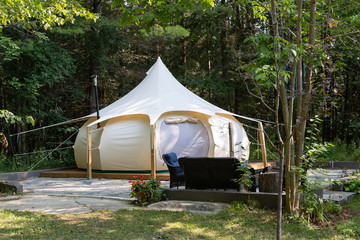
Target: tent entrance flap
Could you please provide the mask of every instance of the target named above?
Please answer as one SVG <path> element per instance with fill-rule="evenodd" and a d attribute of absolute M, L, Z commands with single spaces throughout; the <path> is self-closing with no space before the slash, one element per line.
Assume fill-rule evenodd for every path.
<path fill-rule="evenodd" d="M 171 152 L 175 152 L 178 157 L 189 156 L 207 156 L 209 151 L 210 142 L 208 133 L 206 127 L 199 121 L 193 121 L 193 117 L 191 121 L 169 121 L 169 119 L 166 119 L 161 122 L 160 129 L 160 150 L 162 154 Z"/>

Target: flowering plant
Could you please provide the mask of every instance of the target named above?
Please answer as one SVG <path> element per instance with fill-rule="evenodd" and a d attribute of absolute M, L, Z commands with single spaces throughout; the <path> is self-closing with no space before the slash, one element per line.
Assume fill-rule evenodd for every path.
<path fill-rule="evenodd" d="M 136 179 L 136 176 L 133 176 L 134 180 L 129 180 L 129 183 L 132 183 L 130 195 L 130 197 L 137 198 L 137 204 L 140 205 L 146 205 L 163 200 L 166 198 L 164 193 L 162 190 L 161 183 L 159 179 L 157 179 L 153 178 L 149 180 L 145 180 L 143 175 L 140 178 Z"/>

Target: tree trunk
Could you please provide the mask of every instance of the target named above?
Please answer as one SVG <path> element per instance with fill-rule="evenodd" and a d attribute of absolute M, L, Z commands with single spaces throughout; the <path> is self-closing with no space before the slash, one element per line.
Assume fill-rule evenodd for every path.
<path fill-rule="evenodd" d="M 295 165 L 300 166 L 304 149 L 304 142 L 305 138 L 306 124 L 310 107 L 311 96 L 312 88 L 312 77 L 314 60 L 313 57 L 314 53 L 311 46 L 314 46 L 315 40 L 315 31 L 316 9 L 316 0 L 311 0 L 310 5 L 310 18 L 309 39 L 309 43 L 310 47 L 309 52 L 309 57 L 308 55 L 309 60 L 306 69 L 305 77 L 304 90 L 302 104 L 297 107 L 302 109 L 300 112 L 299 119 L 297 119 L 298 123 L 296 130 L 295 128 L 297 141 L 296 142 L 296 154 Z M 297 207 L 299 203 L 299 197 L 297 193 L 294 203 L 294 207 L 298 208 Z M 299 180 L 296 183 L 296 189 L 299 185 Z M 297 179 L 301 178 L 297 175 L 296 175 Z"/>
<path fill-rule="evenodd" d="M 278 26 L 276 8 L 276 4 L 275 0 L 271 0 L 271 14 L 273 34 L 273 43 L 274 45 L 273 50 L 276 72 L 276 86 L 277 92 L 275 104 L 275 111 L 276 133 L 278 139 L 280 147 L 279 146 L 280 167 L 280 171 L 278 177 L 278 186 L 277 219 L 277 239 L 281 239 L 281 233 L 282 211 L 282 194 L 283 188 L 282 186 L 283 180 L 284 152 L 284 142 L 281 136 L 279 117 L 279 111 L 281 95 L 283 95 L 282 89 L 281 85 L 285 85 L 281 81 L 282 77 L 279 74 L 279 69 L 278 60 L 277 56 L 280 50 L 279 46 L 278 37 L 279 36 L 278 31 Z"/>

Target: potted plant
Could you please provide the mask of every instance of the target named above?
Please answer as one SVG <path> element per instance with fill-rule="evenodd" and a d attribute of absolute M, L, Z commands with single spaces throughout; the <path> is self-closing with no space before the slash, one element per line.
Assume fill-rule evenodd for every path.
<path fill-rule="evenodd" d="M 148 205 L 155 202 L 161 201 L 166 199 L 166 197 L 162 189 L 161 182 L 159 179 L 152 178 L 149 180 L 145 180 L 144 176 L 141 175 L 138 179 L 135 175 L 133 178 L 135 179 L 128 181 L 132 184 L 131 188 L 130 197 L 137 198 L 136 203 L 141 206 Z"/>

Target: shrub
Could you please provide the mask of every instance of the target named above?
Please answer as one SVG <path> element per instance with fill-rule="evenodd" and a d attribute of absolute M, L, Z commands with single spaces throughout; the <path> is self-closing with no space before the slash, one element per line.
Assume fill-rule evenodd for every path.
<path fill-rule="evenodd" d="M 137 180 L 135 175 L 133 180 L 128 181 L 132 184 L 131 189 L 130 196 L 137 199 L 136 203 L 141 206 L 150 204 L 156 202 L 161 201 L 166 199 L 165 195 L 162 189 L 160 180 L 158 179 L 153 178 L 149 180 L 145 180 L 143 175 L 138 179 Z"/>
<path fill-rule="evenodd" d="M 302 198 L 300 201 L 300 205 L 301 215 L 309 220 L 315 221 L 313 220 L 326 221 L 326 215 L 325 204 L 322 198 L 319 197 L 315 192 L 320 189 L 322 185 L 317 181 L 313 181 L 315 180 L 310 181 L 307 177 L 307 169 L 312 168 L 312 162 L 310 159 L 304 158 L 303 161 L 299 167 L 292 166 L 292 172 L 299 175 L 301 184 L 299 187 L 299 192 L 302 193 Z M 323 174 L 325 170 L 317 169 L 316 174 Z"/>
<path fill-rule="evenodd" d="M 353 178 L 344 182 L 344 190 L 348 192 L 353 192 L 357 194 L 360 194 L 360 179 L 356 177 L 354 178 Z"/>
<path fill-rule="evenodd" d="M 255 177 L 251 172 L 248 164 L 246 162 L 243 163 L 238 165 L 236 170 L 241 172 L 241 177 L 238 179 L 233 179 L 233 181 L 239 184 L 242 184 L 246 191 L 250 191 L 253 186 L 254 182 L 253 181 Z"/>
<path fill-rule="evenodd" d="M 341 142 L 337 141 L 336 141 L 332 143 L 311 143 L 311 145 L 307 146 L 307 154 L 309 154 L 314 161 L 359 161 L 360 157 L 360 148 L 355 144 L 345 144 Z"/>
<path fill-rule="evenodd" d="M 330 200 L 326 202 L 324 208 L 325 208 L 325 212 L 331 214 L 339 214 L 341 213 L 343 208 L 342 207 L 340 204 L 336 203 L 333 201 Z"/>

